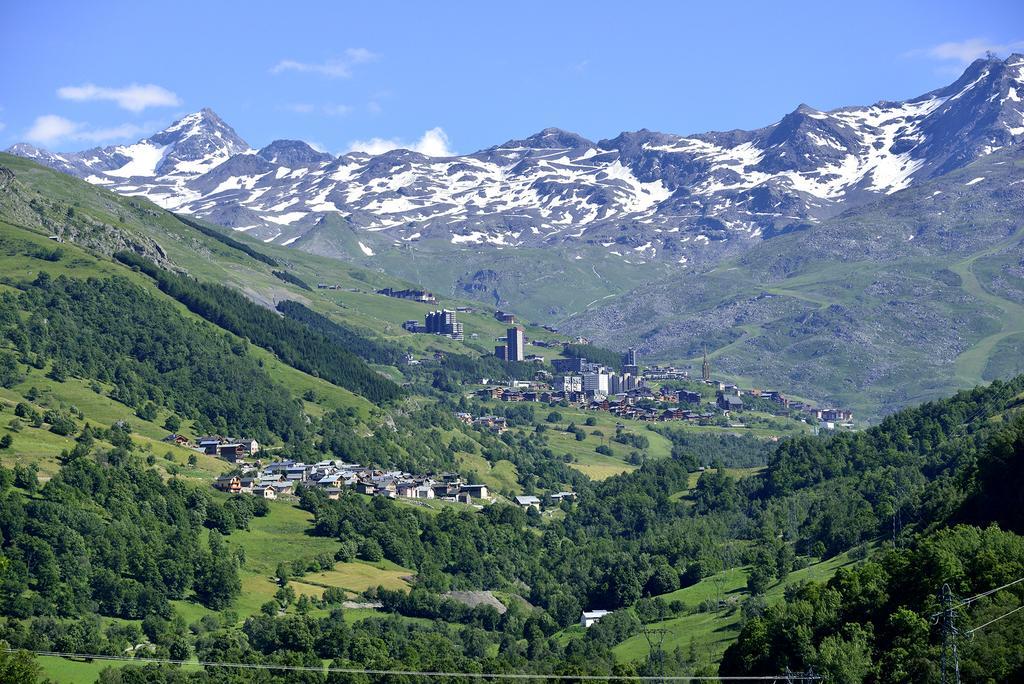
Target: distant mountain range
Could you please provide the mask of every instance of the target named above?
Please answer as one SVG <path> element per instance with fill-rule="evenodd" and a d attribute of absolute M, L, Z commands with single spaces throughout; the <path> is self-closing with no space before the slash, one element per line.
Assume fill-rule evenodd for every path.
<path fill-rule="evenodd" d="M 676 263 L 705 262 L 722 250 L 829 218 L 848 208 L 938 177 L 992 152 L 1024 141 L 1024 56 L 1016 54 L 1005 60 L 976 60 L 954 84 L 909 100 L 821 112 L 803 104 L 772 125 L 750 131 L 715 132 L 686 136 L 642 130 L 595 142 L 555 128 L 464 156 L 438 159 L 401 149 L 378 155 L 351 153 L 336 157 L 296 140 L 278 140 L 261 149 L 252 149 L 209 108 L 186 116 L 167 129 L 134 144 L 57 154 L 20 143 L 9 150 L 122 193 L 144 195 L 165 208 L 192 214 L 278 244 L 293 244 L 318 227 L 331 214 L 361 232 L 382 234 L 372 242 L 439 238 L 458 245 L 535 246 L 582 240 L 595 241 L 631 260 L 666 259 Z"/>
<path fill-rule="evenodd" d="M 57 154 L 19 143 L 9 151 L 127 195 L 141 195 L 172 211 L 193 214 L 258 239 L 360 263 L 429 287 L 506 306 L 527 318 L 590 336 L 609 348 L 637 347 L 646 360 L 691 361 L 708 344 L 716 374 L 792 389 L 817 402 L 835 402 L 873 415 L 1024 368 L 1024 55 L 974 61 L 953 84 L 908 100 L 822 112 L 803 105 L 765 128 L 683 136 L 642 130 L 595 142 L 555 128 L 464 156 L 436 158 L 401 149 L 378 155 L 323 153 L 300 141 L 278 140 L 256 151 L 207 108 L 136 144 Z"/>

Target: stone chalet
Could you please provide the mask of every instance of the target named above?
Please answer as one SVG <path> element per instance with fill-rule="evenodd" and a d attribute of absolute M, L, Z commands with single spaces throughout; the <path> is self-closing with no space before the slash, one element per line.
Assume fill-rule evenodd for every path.
<path fill-rule="evenodd" d="M 198 438 L 196 448 L 208 455 L 221 457 L 233 463 L 239 459 L 257 454 L 260 450 L 260 445 L 256 439 L 231 439 L 219 436 L 205 436 Z"/>
<path fill-rule="evenodd" d="M 725 411 L 742 411 L 744 406 L 742 399 L 738 396 L 723 393 L 718 396 L 717 403 L 719 408 Z"/>
<path fill-rule="evenodd" d="M 223 475 L 214 480 L 214 487 L 219 490 L 231 493 L 239 493 L 242 489 L 240 476 L 235 475 Z"/>

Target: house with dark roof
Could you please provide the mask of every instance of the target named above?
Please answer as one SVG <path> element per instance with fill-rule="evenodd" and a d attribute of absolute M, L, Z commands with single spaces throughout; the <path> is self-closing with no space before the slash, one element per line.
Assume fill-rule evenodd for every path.
<path fill-rule="evenodd" d="M 742 399 L 740 397 L 730 394 L 720 394 L 717 401 L 717 404 L 720 409 L 727 411 L 741 411 L 744 407 Z"/>

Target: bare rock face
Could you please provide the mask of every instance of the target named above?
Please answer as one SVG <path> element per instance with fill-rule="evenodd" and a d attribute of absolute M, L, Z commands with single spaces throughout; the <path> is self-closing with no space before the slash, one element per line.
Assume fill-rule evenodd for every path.
<path fill-rule="evenodd" d="M 491 591 L 452 591 L 443 594 L 443 598 L 447 598 L 472 608 L 481 605 L 488 605 L 493 607 L 499 614 L 503 614 L 507 611 L 507 607 L 497 599 Z"/>
<path fill-rule="evenodd" d="M 108 256 L 120 251 L 129 250 L 161 264 L 168 264 L 166 252 L 154 239 L 127 231 L 120 227 L 95 219 L 86 212 L 76 211 L 75 207 L 64 202 L 28 192 L 18 180 L 14 170 L 0 165 L 0 206 L 5 216 L 10 217 L 21 225 L 37 230 L 62 242 L 73 242 L 88 249 Z"/>

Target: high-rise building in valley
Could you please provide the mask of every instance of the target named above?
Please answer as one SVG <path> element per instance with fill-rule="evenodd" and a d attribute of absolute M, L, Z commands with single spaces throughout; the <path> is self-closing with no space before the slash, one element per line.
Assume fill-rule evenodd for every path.
<path fill-rule="evenodd" d="M 567 373 L 581 373 L 586 369 L 587 363 L 586 359 L 575 357 L 570 358 L 558 358 L 552 360 L 552 365 L 556 372 Z"/>
<path fill-rule="evenodd" d="M 425 327 L 427 333 L 449 336 L 453 339 L 464 340 L 463 324 L 457 321 L 457 313 L 452 310 L 443 309 L 427 313 L 425 319 Z"/>
<path fill-rule="evenodd" d="M 552 383 L 554 391 L 558 392 L 579 393 L 583 391 L 583 377 L 580 375 L 567 375 L 556 377 Z"/>
<path fill-rule="evenodd" d="M 596 372 L 588 372 L 583 375 L 583 391 L 589 394 L 596 394 L 607 395 L 609 392 L 609 373 L 598 371 Z"/>
<path fill-rule="evenodd" d="M 515 326 L 507 329 L 506 341 L 507 353 L 507 361 L 524 361 L 524 352 L 525 340 L 523 327 Z"/>

